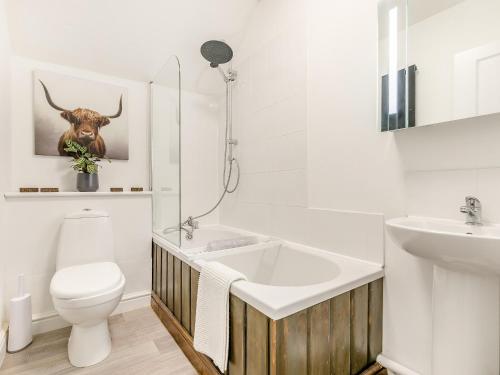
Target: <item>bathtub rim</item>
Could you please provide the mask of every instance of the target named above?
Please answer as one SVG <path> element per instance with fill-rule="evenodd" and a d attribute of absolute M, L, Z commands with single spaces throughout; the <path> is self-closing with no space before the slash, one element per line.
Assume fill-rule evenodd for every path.
<path fill-rule="evenodd" d="M 232 294 L 249 304 L 273 320 L 279 320 L 294 314 L 315 305 L 377 280 L 384 277 L 385 273 L 382 265 L 324 250 L 288 241 L 278 240 L 235 249 L 229 249 L 201 255 L 191 260 L 193 268 L 200 272 L 202 261 L 213 260 L 225 255 L 251 251 L 279 244 L 297 250 L 301 250 L 337 261 L 344 264 L 339 265 L 342 275 L 335 279 L 327 282 L 305 286 L 273 286 L 245 281 L 240 281 L 233 283 L 230 290 Z M 352 274 L 343 274 L 346 265 L 354 267 Z"/>
<path fill-rule="evenodd" d="M 377 280 L 385 276 L 384 267 L 380 264 L 367 261 L 289 241 L 272 238 L 268 238 L 267 242 L 237 248 L 194 254 L 188 254 L 167 241 L 153 237 L 153 242 L 165 249 L 197 271 L 201 270 L 200 261 L 215 260 L 219 257 L 224 255 L 250 251 L 271 246 L 281 245 L 309 252 L 360 268 L 355 273 L 323 283 L 304 286 L 287 287 L 283 286 L 271 286 L 244 281 L 235 282 L 231 287 L 231 293 L 252 306 L 273 320 L 279 320 L 315 305 Z M 289 298 L 282 298 L 286 294 Z M 340 266 L 342 274 L 342 266 Z"/>

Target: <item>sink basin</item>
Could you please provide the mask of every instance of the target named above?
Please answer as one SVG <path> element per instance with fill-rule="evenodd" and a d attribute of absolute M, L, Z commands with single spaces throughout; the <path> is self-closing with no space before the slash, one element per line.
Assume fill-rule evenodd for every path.
<path fill-rule="evenodd" d="M 500 226 L 492 225 L 472 226 L 458 221 L 418 217 L 406 217 L 389 220 L 386 223 L 390 235 L 398 245 L 411 254 L 431 260 L 444 267 L 457 270 L 500 275 Z"/>

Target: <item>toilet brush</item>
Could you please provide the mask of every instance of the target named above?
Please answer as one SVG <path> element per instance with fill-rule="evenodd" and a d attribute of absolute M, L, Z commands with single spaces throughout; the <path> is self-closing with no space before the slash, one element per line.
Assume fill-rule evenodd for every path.
<path fill-rule="evenodd" d="M 11 299 L 10 302 L 10 317 L 7 350 L 10 353 L 17 352 L 24 349 L 32 343 L 32 315 L 31 296 L 29 293 L 25 293 L 24 282 L 24 275 L 22 274 L 18 276 L 18 296 Z"/>

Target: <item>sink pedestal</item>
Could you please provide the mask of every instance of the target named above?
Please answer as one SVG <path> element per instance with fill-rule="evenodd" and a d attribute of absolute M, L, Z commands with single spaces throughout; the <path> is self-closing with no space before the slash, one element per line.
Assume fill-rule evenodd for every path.
<path fill-rule="evenodd" d="M 500 298 L 499 278 L 493 276 L 485 277 L 474 274 L 453 271 L 434 265 L 433 294 L 433 375 L 445 374 L 464 375 L 476 374 L 487 375 L 500 375 L 499 357 L 500 347 L 500 310 L 499 306 Z"/>
<path fill-rule="evenodd" d="M 500 328 L 500 225 L 487 224 L 483 225 L 470 225 L 452 220 L 416 217 L 406 217 L 387 221 L 388 231 L 399 246 L 411 254 L 434 261 L 433 294 L 433 375 L 500 375 Z"/>

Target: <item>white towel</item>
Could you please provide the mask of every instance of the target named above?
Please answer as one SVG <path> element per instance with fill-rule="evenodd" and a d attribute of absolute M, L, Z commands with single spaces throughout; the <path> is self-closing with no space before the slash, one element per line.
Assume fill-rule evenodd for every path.
<path fill-rule="evenodd" d="M 241 280 L 247 280 L 244 275 L 218 262 L 201 262 L 201 271 L 198 290 L 196 314 L 195 326 L 194 347 L 197 351 L 207 355 L 212 359 L 217 367 L 224 373 L 227 369 L 229 340 L 229 295 L 231 284 L 236 281 Z"/>

